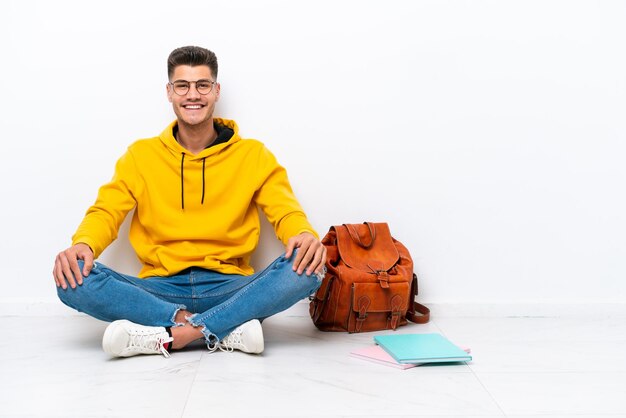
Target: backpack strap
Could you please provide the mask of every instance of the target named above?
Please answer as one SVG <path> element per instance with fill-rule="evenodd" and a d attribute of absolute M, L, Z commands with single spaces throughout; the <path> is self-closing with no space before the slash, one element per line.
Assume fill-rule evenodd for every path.
<path fill-rule="evenodd" d="M 422 324 L 429 322 L 430 318 L 430 309 L 424 305 L 414 301 L 418 293 L 417 278 L 416 274 L 414 272 L 411 287 L 411 301 L 411 305 L 407 311 L 406 318 L 412 322 Z"/>
<path fill-rule="evenodd" d="M 430 318 L 430 309 L 424 305 L 417 302 L 413 302 L 413 308 L 407 312 L 406 318 L 412 322 L 422 324 L 429 322 Z M 416 314 L 417 311 L 420 315 Z"/>
<path fill-rule="evenodd" d="M 361 248 L 368 249 L 373 245 L 376 238 L 376 231 L 375 226 L 367 222 L 363 223 L 368 227 L 369 233 L 369 244 L 364 243 L 359 234 L 354 224 L 342 224 L 346 227 L 353 242 L 360 246 Z"/>
<path fill-rule="evenodd" d="M 315 324 L 318 320 L 323 311 L 326 304 L 330 297 L 331 288 L 335 277 L 331 276 L 329 279 L 327 275 L 324 279 L 320 288 L 316 291 L 315 295 L 309 297 L 309 299 L 312 304 L 312 310 L 309 312 Z"/>

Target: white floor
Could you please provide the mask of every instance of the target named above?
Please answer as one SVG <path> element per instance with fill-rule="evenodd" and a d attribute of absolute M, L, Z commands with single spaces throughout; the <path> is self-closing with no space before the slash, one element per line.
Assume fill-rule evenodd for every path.
<path fill-rule="evenodd" d="M 312 326 L 304 303 L 264 322 L 266 351 L 260 356 L 221 352 L 210 354 L 200 345 L 175 353 L 168 359 L 161 356 L 146 356 L 123 359 L 110 359 L 100 350 L 100 339 L 106 324 L 84 316 L 17 317 L 0 316 L 1 341 L 0 417 L 378 417 L 459 417 L 626 417 L 626 321 L 623 316 L 561 317 L 489 317 L 435 316 L 430 324 L 406 326 L 395 332 L 441 332 L 457 344 L 471 347 L 474 358 L 472 363 L 441 366 L 423 366 L 403 371 L 349 357 L 350 350 L 372 344 L 373 333 L 359 334 L 321 333 Z"/>

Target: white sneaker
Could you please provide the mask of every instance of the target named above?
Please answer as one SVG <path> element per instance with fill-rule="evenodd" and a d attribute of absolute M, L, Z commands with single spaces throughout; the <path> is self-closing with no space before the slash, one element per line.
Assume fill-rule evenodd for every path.
<path fill-rule="evenodd" d="M 258 354 L 263 352 L 264 348 L 264 342 L 261 324 L 258 319 L 254 319 L 247 322 L 238 327 L 217 344 L 208 347 L 211 352 L 218 350 L 218 348 L 222 351 L 228 351 L 239 350 L 248 353 Z"/>
<path fill-rule="evenodd" d="M 170 356 L 168 352 L 163 345 L 174 340 L 167 332 L 164 327 L 155 327 L 136 324 L 127 320 L 118 320 L 111 323 L 106 329 L 103 337 L 102 346 L 104 351 L 108 354 L 114 357 L 128 357 L 140 354 L 162 354 L 166 357 Z"/>

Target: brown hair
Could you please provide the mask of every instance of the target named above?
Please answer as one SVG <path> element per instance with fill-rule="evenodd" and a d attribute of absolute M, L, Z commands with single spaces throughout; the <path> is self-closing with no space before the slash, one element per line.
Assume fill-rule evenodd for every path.
<path fill-rule="evenodd" d="M 209 67 L 214 78 L 217 79 L 218 68 L 217 57 L 212 51 L 198 46 L 186 46 L 175 49 L 171 52 L 168 58 L 167 64 L 168 70 L 168 78 L 171 78 L 176 67 L 181 65 L 198 66 L 205 65 Z"/>

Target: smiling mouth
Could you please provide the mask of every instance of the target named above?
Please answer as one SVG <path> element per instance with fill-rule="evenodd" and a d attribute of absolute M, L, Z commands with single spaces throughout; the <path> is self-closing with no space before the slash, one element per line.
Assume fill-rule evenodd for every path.
<path fill-rule="evenodd" d="M 183 105 L 182 107 L 186 109 L 193 110 L 197 110 L 202 108 L 203 106 L 204 105 L 196 104 L 191 104 L 187 105 Z"/>

